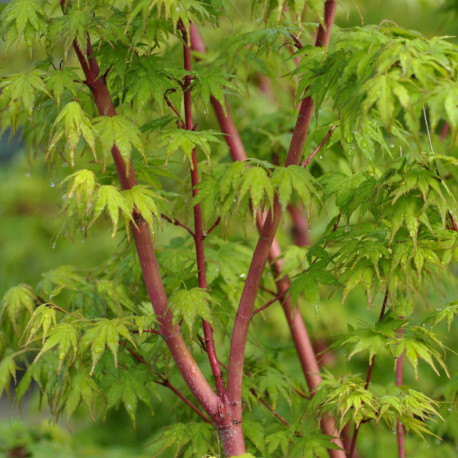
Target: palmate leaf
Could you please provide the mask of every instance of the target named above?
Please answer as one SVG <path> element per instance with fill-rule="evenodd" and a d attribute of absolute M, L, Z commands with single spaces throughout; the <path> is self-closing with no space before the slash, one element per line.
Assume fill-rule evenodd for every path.
<path fill-rule="evenodd" d="M 80 271 L 77 267 L 69 265 L 63 265 L 49 271 L 42 273 L 43 278 L 38 285 L 37 290 L 40 294 L 50 298 L 50 300 L 61 293 L 64 289 L 68 291 L 78 291 L 88 282 L 80 273 Z"/>
<path fill-rule="evenodd" d="M 365 419 L 377 419 L 379 403 L 375 395 L 364 387 L 364 381 L 346 379 L 341 381 L 340 385 L 334 386 L 327 392 L 322 408 L 322 415 L 326 412 L 332 413 L 335 418 L 339 418 L 339 422 L 338 426 L 340 432 L 350 418 L 358 425 Z"/>
<path fill-rule="evenodd" d="M 34 69 L 26 73 L 23 72 L 11 74 L 3 78 L 0 83 L 0 109 L 7 107 L 11 119 L 11 123 L 14 132 L 16 129 L 16 122 L 18 114 L 24 109 L 31 118 L 34 110 L 37 93 L 41 93 L 51 97 L 44 81 L 45 74 L 42 70 Z"/>
<path fill-rule="evenodd" d="M 169 306 L 172 310 L 175 322 L 178 322 L 182 319 L 187 326 L 191 335 L 195 319 L 200 317 L 211 323 L 212 319 L 209 303 L 211 296 L 207 291 L 197 287 L 186 290 L 181 290 L 174 294 L 170 299 Z"/>
<path fill-rule="evenodd" d="M 118 361 L 118 351 L 120 336 L 126 338 L 135 348 L 135 344 L 126 325 L 127 323 L 125 320 L 116 318 L 116 319 L 111 320 L 104 318 L 96 321 L 94 325 L 88 328 L 81 339 L 81 351 L 84 353 L 90 345 L 91 349 L 91 356 L 92 364 L 90 373 L 91 377 L 93 375 L 97 364 L 105 351 L 106 347 L 108 347 L 113 356 L 115 367 L 117 367 Z"/>
<path fill-rule="evenodd" d="M 249 440 L 253 443 L 262 456 L 266 455 L 265 454 L 266 443 L 265 442 L 265 432 L 262 424 L 251 420 L 244 420 L 244 433 Z"/>
<path fill-rule="evenodd" d="M 77 407 L 78 407 L 82 401 L 87 407 L 93 420 L 95 421 L 94 415 L 93 413 L 94 403 L 96 399 L 101 393 L 101 391 L 94 379 L 88 374 L 88 371 L 80 371 L 71 377 L 67 395 L 65 402 L 65 411 L 67 418 L 67 426 L 69 427 L 70 419 Z"/>
<path fill-rule="evenodd" d="M 0 16 L 1 31 L 1 35 L 5 38 L 6 44 L 4 52 L 13 44 L 23 38 L 30 49 L 36 37 L 46 33 L 48 21 L 43 8 L 39 1 L 35 0 L 10 0 Z"/>
<path fill-rule="evenodd" d="M 219 68 L 214 68 L 214 66 L 206 66 L 201 70 L 195 70 L 194 72 L 196 79 L 193 84 L 193 94 L 199 95 L 203 103 L 206 110 L 207 110 L 210 104 L 210 98 L 214 97 L 221 105 L 225 109 L 226 102 L 225 97 L 226 92 L 230 91 L 233 93 L 240 93 L 238 89 L 230 80 L 234 78 L 234 75 L 228 74 Z"/>
<path fill-rule="evenodd" d="M 291 408 L 292 404 L 292 381 L 287 378 L 283 373 L 273 368 L 267 368 L 264 374 L 256 374 L 256 389 L 260 394 L 264 393 L 268 396 L 272 403 L 271 405 L 274 410 L 277 408 L 280 395 L 288 403 Z"/>
<path fill-rule="evenodd" d="M 281 431 L 278 431 L 272 434 L 267 435 L 265 439 L 267 452 L 270 455 L 274 453 L 279 447 L 283 456 L 288 456 L 288 449 L 290 445 L 294 443 L 293 441 L 294 433 L 290 430 L 285 430 Z"/>
<path fill-rule="evenodd" d="M 156 441 L 162 445 L 158 453 L 162 455 L 165 450 L 172 447 L 176 454 L 185 458 L 193 458 L 199 456 L 214 456 L 217 452 L 217 446 L 215 442 L 214 428 L 207 423 L 202 422 L 198 423 L 191 422 L 186 424 L 182 423 L 178 423 L 163 429 L 159 437 Z M 245 454 L 250 457 L 253 455 Z"/>
<path fill-rule="evenodd" d="M 104 210 L 105 208 L 112 222 L 113 227 L 112 236 L 113 238 L 116 234 L 119 217 L 119 211 L 126 221 L 133 221 L 132 216 L 133 207 L 132 202 L 125 198 L 123 194 L 115 187 L 110 185 L 103 185 L 98 188 L 93 197 L 92 215 L 92 219 L 88 226 L 91 226 Z"/>
<path fill-rule="evenodd" d="M 304 293 L 307 300 L 317 308 L 320 298 L 320 293 L 319 284 L 328 285 L 334 285 L 338 286 L 342 284 L 330 272 L 326 271 L 326 262 L 316 262 L 310 266 L 310 268 L 305 272 L 296 276 L 293 280 L 289 291 L 293 304 L 295 304 L 300 294 Z"/>
<path fill-rule="evenodd" d="M 253 167 L 246 170 L 240 183 L 238 191 L 237 207 L 238 207 L 247 193 L 249 194 L 252 207 L 253 218 L 255 217 L 255 213 L 258 207 L 267 207 L 267 202 L 269 207 L 273 206 L 274 189 L 265 169 L 261 167 Z"/>
<path fill-rule="evenodd" d="M 291 38 L 290 32 L 294 29 L 286 27 L 271 27 L 264 29 L 245 33 L 236 37 L 230 41 L 228 48 L 232 48 L 235 56 L 245 47 L 252 45 L 258 48 L 257 53 L 265 51 L 267 53 L 274 47 L 281 48 L 285 41 L 290 42 Z"/>
<path fill-rule="evenodd" d="M 47 336 L 50 329 L 52 330 L 51 325 L 54 329 L 57 325 L 56 316 L 56 309 L 48 304 L 43 304 L 37 307 L 30 319 L 25 330 L 24 335 L 28 335 L 24 345 L 26 346 L 33 340 L 41 327 L 42 330 L 42 344 L 43 344 Z"/>
<path fill-rule="evenodd" d="M 97 297 L 104 306 L 104 308 L 108 307 L 114 313 L 116 317 L 123 317 L 126 309 L 131 312 L 138 311 L 138 308 L 131 298 L 127 289 L 124 284 L 110 280 L 104 279 L 96 279 L 95 285 L 97 293 Z M 135 316 L 139 319 L 145 317 Z"/>
<path fill-rule="evenodd" d="M 60 104 L 63 97 L 65 91 L 68 91 L 75 99 L 77 96 L 77 82 L 79 81 L 79 77 L 75 71 L 71 68 L 62 68 L 58 71 L 50 71 L 46 78 L 46 84 L 56 103 L 58 108 L 60 108 Z"/>
<path fill-rule="evenodd" d="M 137 65 L 133 64 L 129 65 L 126 70 L 128 70 L 125 83 L 126 91 L 124 100 L 127 104 L 133 101 L 138 104 L 138 110 L 140 110 L 153 99 L 159 104 L 164 104 L 164 95 L 169 90 L 175 90 L 179 87 L 176 82 L 170 78 L 170 71 L 161 57 L 153 55 L 151 56 L 144 56 L 139 60 Z M 127 57 L 124 61 L 124 66 L 127 60 Z M 126 49 L 130 52 L 130 48 Z M 121 90 L 125 89 L 122 86 Z"/>
<path fill-rule="evenodd" d="M 78 332 L 76 327 L 70 323 L 63 322 L 58 324 L 52 331 L 46 340 L 37 356 L 36 357 L 33 362 L 35 364 L 39 360 L 41 356 L 55 347 L 58 347 L 57 355 L 59 362 L 57 372 L 60 372 L 63 362 L 71 350 L 73 354 L 73 361 L 75 360 L 78 347 Z"/>
<path fill-rule="evenodd" d="M 0 362 L 0 398 L 5 390 L 9 397 L 10 384 L 12 378 L 16 385 L 16 371 L 19 369 L 15 362 L 14 358 L 17 354 L 12 354 L 8 355 L 5 355 Z"/>
<path fill-rule="evenodd" d="M 285 209 L 289 202 L 291 195 L 293 189 L 303 204 L 308 208 L 310 208 L 312 197 L 319 199 L 319 195 L 318 192 L 319 186 L 316 181 L 305 168 L 296 165 L 292 165 L 287 167 L 276 167 L 272 175 L 272 184 L 277 190 L 279 200 L 282 205 L 283 209 Z"/>
<path fill-rule="evenodd" d="M 19 317 L 23 317 L 26 313 L 32 315 L 35 309 L 36 296 L 33 290 L 29 285 L 24 284 L 20 284 L 7 290 L 3 297 L 0 305 L 1 307 L 1 322 L 8 320 L 11 322 L 16 332 L 19 332 L 18 327 L 18 321 Z"/>
<path fill-rule="evenodd" d="M 69 152 L 71 166 L 74 167 L 74 157 L 77 145 L 82 136 L 93 153 L 95 159 L 97 161 L 94 128 L 88 116 L 77 101 L 72 101 L 64 106 L 57 117 L 52 127 L 52 137 L 48 149 L 48 156 L 57 146 L 58 142 L 62 139 L 64 140 L 64 150 Z"/>
<path fill-rule="evenodd" d="M 94 125 L 102 145 L 102 150 L 105 164 L 107 162 L 107 158 L 111 156 L 111 151 L 114 146 L 117 147 L 126 165 L 126 169 L 128 174 L 132 151 L 135 147 L 146 161 L 141 131 L 136 124 L 127 118 L 117 115 L 115 116 L 102 116 L 98 117 L 93 120 Z"/>
<path fill-rule="evenodd" d="M 129 8 L 127 27 L 129 27 L 136 17 L 139 16 L 143 19 L 143 27 L 146 28 L 149 22 L 158 19 L 162 22 L 170 21 L 175 31 L 179 20 L 188 31 L 191 23 L 201 23 L 211 19 L 212 14 L 217 18 L 221 13 L 221 7 L 215 7 L 214 2 L 201 2 L 197 0 L 138 0 L 133 7 Z"/>
<path fill-rule="evenodd" d="M 77 2 L 65 2 L 65 14 L 54 18 L 49 28 L 49 39 L 55 43 L 60 41 L 63 45 L 64 59 L 65 60 L 75 41 L 82 53 L 86 54 L 88 39 L 88 33 L 92 32 L 100 28 L 100 23 L 94 15 L 94 11 L 90 4 Z"/>
<path fill-rule="evenodd" d="M 379 321 L 375 326 L 364 324 L 356 329 L 349 325 L 349 331 L 345 334 L 337 338 L 336 342 L 332 344 L 330 348 L 350 347 L 351 350 L 347 357 L 349 361 L 355 355 L 363 351 L 369 351 L 369 363 L 373 356 L 385 348 L 396 336 L 397 330 L 401 328 L 403 324 L 402 320 L 385 316 L 383 320 Z"/>
<path fill-rule="evenodd" d="M 136 208 L 144 219 L 149 225 L 154 232 L 153 216 L 157 217 L 161 212 L 161 210 L 165 204 L 164 198 L 152 190 L 148 186 L 140 185 L 136 185 L 130 189 L 123 191 L 126 200 L 131 208 Z"/>
<path fill-rule="evenodd" d="M 217 143 L 222 144 L 218 137 L 221 133 L 217 131 L 210 130 L 200 131 L 192 131 L 181 129 L 177 130 L 167 130 L 163 132 L 159 138 L 159 142 L 158 147 L 167 146 L 167 151 L 166 162 L 168 161 L 171 155 L 179 149 L 181 149 L 187 158 L 189 159 L 191 168 L 193 168 L 192 157 L 192 152 L 196 147 L 203 151 L 209 162 L 210 162 L 211 150 L 210 143 Z"/>
<path fill-rule="evenodd" d="M 417 332 L 417 335 L 405 336 L 399 341 L 394 350 L 394 357 L 396 358 L 403 354 L 404 354 L 409 362 L 412 366 L 415 372 L 415 377 L 418 381 L 418 359 L 424 360 L 433 370 L 439 376 L 440 374 L 436 367 L 435 362 L 442 368 L 448 377 L 449 377 L 447 366 L 443 358 L 443 355 L 436 349 L 432 347 L 430 343 L 426 343 L 424 339 L 420 337 Z"/>
<path fill-rule="evenodd" d="M 447 320 L 448 330 L 450 332 L 451 325 L 456 315 L 458 315 L 458 301 L 453 301 L 453 302 L 443 307 L 438 307 L 436 310 L 426 317 L 425 323 L 429 323 L 432 322 L 432 325 L 435 326 L 441 322 Z"/>
<path fill-rule="evenodd" d="M 319 432 L 310 432 L 297 439 L 295 446 L 292 451 L 293 454 L 297 454 L 306 458 L 324 458 L 329 456 L 329 450 L 336 450 L 340 448 L 337 445 L 331 441 L 331 436 L 328 436 Z"/>
<path fill-rule="evenodd" d="M 127 370 L 111 371 L 109 375 L 104 377 L 100 382 L 103 387 L 106 398 L 105 414 L 111 409 L 122 403 L 135 428 L 136 422 L 136 412 L 139 401 L 143 402 L 153 413 L 152 402 L 152 395 L 155 391 L 155 386 L 151 378 L 151 374 L 146 367 L 136 367 L 132 366 Z"/>
<path fill-rule="evenodd" d="M 61 183 L 61 186 L 68 182 L 64 207 L 69 217 L 78 216 L 79 219 L 88 218 L 92 210 L 93 196 L 95 190 L 98 184 L 97 183 L 95 174 L 91 171 L 86 169 L 81 169 L 65 178 Z"/>

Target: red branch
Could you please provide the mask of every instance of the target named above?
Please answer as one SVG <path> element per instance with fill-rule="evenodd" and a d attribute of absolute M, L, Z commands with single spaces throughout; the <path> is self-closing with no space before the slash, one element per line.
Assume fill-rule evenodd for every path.
<path fill-rule="evenodd" d="M 252 314 L 252 310 L 257 294 L 263 273 L 282 214 L 282 207 L 276 195 L 273 206 L 266 218 L 260 233 L 260 237 L 256 246 L 240 301 L 234 325 L 230 348 L 227 386 L 228 396 L 233 406 L 233 416 L 240 421 L 242 412 L 241 404 L 244 358 L 247 337 Z M 284 166 L 299 164 L 312 115 L 314 105 L 312 99 L 309 95 L 301 103 L 297 120 L 287 157 Z M 325 4 L 325 28 L 320 25 L 316 41 L 316 46 L 327 46 L 334 17 L 336 5 L 335 0 L 328 0 Z"/>
<path fill-rule="evenodd" d="M 147 291 L 159 323 L 160 331 L 183 378 L 202 407 L 211 415 L 215 415 L 218 411 L 218 399 L 199 368 L 188 348 L 178 327 L 173 324 L 172 314 L 168 307 L 168 301 L 160 274 L 153 246 L 149 226 L 135 209 L 136 225 L 131 224 L 134 239 Z M 93 54 L 92 47 L 88 37 L 87 49 L 81 50 L 75 40 L 73 44 L 78 59 L 86 78 L 86 84 L 90 89 L 99 113 L 103 116 L 116 116 L 116 111 L 109 93 L 104 77 L 100 75 L 99 65 Z M 113 145 L 112 154 L 121 184 L 123 189 L 129 189 L 138 184 L 131 161 L 127 169 L 118 147 Z M 65 8 L 65 0 L 60 3 Z"/>
<path fill-rule="evenodd" d="M 181 30 L 183 37 L 184 69 L 189 73 L 185 76 L 183 85 L 184 97 L 185 125 L 186 130 L 193 131 L 194 129 L 192 114 L 191 69 L 191 49 L 188 38 L 188 33 L 184 25 L 180 23 L 179 26 Z M 199 203 L 193 207 L 195 228 L 194 235 L 197 262 L 199 287 L 206 290 L 207 286 L 205 261 L 204 246 L 203 218 L 202 217 L 201 204 Z M 210 324 L 206 320 L 202 319 L 205 341 L 205 347 L 213 374 L 218 395 L 222 398 L 225 393 L 225 389 L 214 343 L 213 330 Z M 190 169 L 192 188 L 192 194 L 195 198 L 199 191 L 198 187 L 199 183 L 198 165 L 196 151 L 194 148 L 192 154 L 192 165 Z"/>
<path fill-rule="evenodd" d="M 253 304 L 245 306 L 247 313 L 240 313 L 243 309 L 239 307 L 237 320 L 242 322 L 242 330 L 238 323 L 234 328 L 242 331 L 233 336 L 231 352 L 237 351 L 237 363 L 232 365 L 232 378 L 234 387 L 231 398 L 234 413 L 237 419 L 241 418 L 240 392 L 243 369 L 243 359 L 246 337 L 255 296 L 267 257 L 273 262 L 277 259 L 281 253 L 278 243 L 274 237 L 270 240 L 266 239 L 265 232 L 262 232 L 253 260 L 251 272 L 255 268 L 254 263 L 259 254 L 263 250 L 261 262 L 256 267 L 257 273 L 250 275 L 245 284 L 245 290 L 252 290 L 251 300 Z M 315 354 L 302 317 L 297 306 L 292 310 L 290 298 L 283 302 L 284 311 L 291 331 L 301 365 L 311 392 L 313 392 L 321 380 Z M 233 160 L 244 161 L 247 156 L 239 134 L 229 109 L 224 110 L 223 106 L 212 96 L 211 101 L 222 130 L 226 134 L 225 139 L 228 144 Z M 290 151 L 293 151 L 298 164 L 301 155 L 305 137 L 313 110 L 313 103 L 309 97 L 302 102 L 301 108 Z M 325 11 L 327 35 L 323 32 L 323 27 L 319 27 L 316 44 L 327 45 L 332 24 L 336 5 L 334 1 L 327 1 Z M 197 30 L 191 25 L 191 39 L 193 48 L 201 53 L 205 53 L 205 47 Z M 332 436 L 336 433 L 335 423 L 332 418 L 328 418 L 322 425 L 324 432 Z M 289 289 L 290 281 L 286 276 L 277 281 L 278 292 L 283 295 Z M 343 451 L 333 449 L 330 453 L 332 457 L 344 457 Z M 281 209 L 276 200 L 276 218 L 281 215 Z M 271 237 L 275 234 L 279 219 L 277 219 L 275 229 L 271 226 Z M 260 213 L 258 212 L 258 227 L 262 226 Z M 281 273 L 281 264 L 279 260 L 277 265 Z M 339 439 L 334 442 L 342 446 Z M 259 244 L 263 244 L 261 251 Z M 298 137 L 302 137 L 300 142 Z M 234 372 L 239 372 L 237 376 Z"/>
<path fill-rule="evenodd" d="M 353 458 L 354 456 L 357 438 L 358 434 L 361 424 L 359 426 L 355 426 L 354 432 L 352 438 L 349 453 L 349 458 Z M 373 368 L 375 363 L 375 359 L 376 355 L 373 355 L 369 366 L 364 389 L 367 390 L 370 384 Z M 383 318 L 385 313 L 387 301 L 388 300 L 389 292 L 387 288 L 386 290 L 381 310 L 379 318 L 380 322 Z"/>
<path fill-rule="evenodd" d="M 318 146 L 306 160 L 301 163 L 301 167 L 305 167 L 309 165 L 309 164 L 313 158 L 321 149 L 331 136 L 337 125 L 333 125 L 326 135 L 322 141 Z"/>

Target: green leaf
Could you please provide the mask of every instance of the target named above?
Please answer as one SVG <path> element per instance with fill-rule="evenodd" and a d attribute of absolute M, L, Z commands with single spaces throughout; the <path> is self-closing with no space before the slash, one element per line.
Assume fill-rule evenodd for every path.
<path fill-rule="evenodd" d="M 58 350 L 57 357 L 58 357 L 59 363 L 57 372 L 60 372 L 64 360 L 72 349 L 73 353 L 73 360 L 75 359 L 78 346 L 78 333 L 76 328 L 71 323 L 59 323 L 53 330 L 45 342 L 40 351 L 34 360 L 35 364 L 41 356 L 50 350 L 57 346 Z"/>
<path fill-rule="evenodd" d="M 28 47 L 31 48 L 38 34 L 46 34 L 47 24 L 47 19 L 42 5 L 36 0 L 10 0 L 0 16 L 1 32 L 5 38 L 6 42 L 5 52 L 12 44 L 24 38 Z"/>
<path fill-rule="evenodd" d="M 95 160 L 97 160 L 96 153 L 96 147 L 94 133 L 94 129 L 88 116 L 83 110 L 78 102 L 72 101 L 64 106 L 57 117 L 52 128 L 53 135 L 48 148 L 48 156 L 56 148 L 59 141 L 63 138 L 64 150 L 69 152 L 71 166 L 74 167 L 74 156 L 79 141 L 82 136 L 92 151 L 94 155 Z"/>
<path fill-rule="evenodd" d="M 265 169 L 261 167 L 253 167 L 246 170 L 243 176 L 240 186 L 237 206 L 239 206 L 244 196 L 249 192 L 252 206 L 253 218 L 255 217 L 255 213 L 258 208 L 267 206 L 267 201 L 271 208 L 273 205 L 273 196 L 274 192 L 271 180 L 269 178 Z"/>
<path fill-rule="evenodd" d="M 36 296 L 33 290 L 29 285 L 24 284 L 20 284 L 7 290 L 3 297 L 0 305 L 1 307 L 1 322 L 4 322 L 6 317 L 12 324 L 16 332 L 18 332 L 18 321 L 19 317 L 23 317 L 25 312 L 32 315 L 36 306 L 35 302 L 36 300 Z"/>
<path fill-rule="evenodd" d="M 160 208 L 162 201 L 165 199 L 145 185 L 136 185 L 130 189 L 123 191 L 124 196 L 129 208 L 136 208 L 143 218 L 149 225 L 154 232 L 153 216 L 157 217 L 161 214 Z M 131 218 L 130 213 L 128 218 Z"/>
<path fill-rule="evenodd" d="M 13 354 L 2 358 L 0 362 L 0 398 L 5 390 L 9 396 L 10 383 L 12 378 L 16 385 L 16 372 L 19 368 L 17 366 L 14 360 L 15 353 Z"/>
<path fill-rule="evenodd" d="M 49 73 L 46 79 L 46 84 L 48 88 L 57 104 L 57 107 L 60 108 L 60 104 L 64 94 L 67 95 L 69 91 L 71 95 L 76 98 L 77 96 L 77 83 L 80 79 L 74 69 L 68 68 L 63 68 L 58 71 L 56 70 Z M 67 93 L 64 91 L 68 91 Z"/>
<path fill-rule="evenodd" d="M 65 402 L 65 410 L 67 417 L 67 424 L 69 427 L 69 422 L 71 417 L 78 406 L 82 401 L 87 406 L 93 420 L 95 421 L 93 411 L 95 398 L 94 393 L 101 394 L 100 390 L 93 378 L 92 378 L 86 373 L 77 373 L 71 378 L 68 397 Z"/>
<path fill-rule="evenodd" d="M 83 276 L 80 275 L 79 271 L 76 267 L 68 265 L 69 266 L 61 266 L 55 269 L 42 273 L 43 278 L 38 287 L 38 291 L 51 299 L 61 293 L 65 289 L 69 291 L 79 291 L 86 282 Z"/>
<path fill-rule="evenodd" d="M 107 158 L 111 156 L 112 147 L 117 147 L 126 165 L 126 173 L 129 173 L 132 149 L 136 148 L 146 161 L 141 131 L 134 122 L 125 117 L 117 115 L 115 116 L 101 116 L 94 119 L 93 122 L 102 146 L 104 161 L 106 164 Z"/>
<path fill-rule="evenodd" d="M 18 114 L 24 109 L 31 118 L 35 108 L 36 99 L 37 93 L 42 93 L 51 96 L 44 81 L 45 72 L 38 69 L 34 69 L 26 73 L 24 72 L 11 74 L 3 78 L 0 84 L 0 107 L 8 106 L 8 111 L 10 115 L 13 131 L 16 131 L 16 122 Z"/>
<path fill-rule="evenodd" d="M 432 322 L 432 325 L 435 326 L 444 320 L 447 320 L 448 330 L 450 332 L 451 325 L 455 317 L 458 313 L 458 301 L 455 301 L 444 307 L 437 307 L 436 310 L 426 317 L 425 322 Z"/>
<path fill-rule="evenodd" d="M 66 177 L 61 183 L 61 186 L 68 181 L 66 196 L 64 206 L 69 217 L 71 217 L 76 214 L 80 218 L 88 217 L 92 211 L 94 195 L 94 191 L 98 185 L 97 183 L 95 174 L 91 171 L 86 169 L 82 169 Z"/>
<path fill-rule="evenodd" d="M 235 76 L 227 73 L 226 73 L 220 68 L 216 68 L 213 66 L 207 66 L 200 70 L 195 72 L 196 78 L 193 85 L 193 92 L 200 96 L 206 109 L 208 109 L 210 102 L 210 98 L 213 97 L 220 103 L 224 110 L 226 104 L 225 95 L 228 90 L 231 90 L 234 94 L 239 92 L 236 86 L 229 81 Z"/>
<path fill-rule="evenodd" d="M 167 130 L 163 132 L 159 138 L 159 142 L 158 147 L 167 146 L 167 152 L 166 161 L 167 163 L 171 155 L 179 149 L 181 149 L 190 162 L 191 169 L 193 170 L 192 153 L 195 148 L 200 148 L 206 156 L 208 161 L 210 161 L 211 151 L 210 143 L 217 143 L 222 144 L 218 137 L 220 132 L 211 130 L 199 131 L 191 131 L 183 129 L 176 130 Z"/>
<path fill-rule="evenodd" d="M 95 325 L 87 330 L 81 341 L 81 345 L 84 349 L 91 345 L 91 354 L 92 364 L 90 376 L 94 375 L 95 368 L 107 346 L 113 355 L 115 366 L 117 368 L 118 360 L 118 351 L 120 336 L 126 338 L 135 348 L 135 344 L 123 320 L 117 319 L 110 320 L 105 318 L 99 320 Z"/>
<path fill-rule="evenodd" d="M 27 339 L 24 345 L 26 346 L 34 339 L 41 327 L 42 329 L 42 345 L 45 340 L 52 325 L 54 329 L 57 324 L 56 317 L 56 311 L 53 307 L 48 304 L 42 304 L 35 310 L 28 323 L 25 331 L 28 335 Z"/>
<path fill-rule="evenodd" d="M 65 3 L 65 14 L 53 18 L 52 22 L 49 28 L 49 38 L 55 43 L 63 43 L 64 61 L 73 45 L 75 41 L 79 48 L 84 54 L 87 48 L 88 33 L 95 31 L 98 26 L 100 32 L 100 21 L 95 16 L 92 5 L 76 3 Z"/>
<path fill-rule="evenodd" d="M 197 287 L 186 290 L 181 290 L 174 294 L 170 299 L 169 306 L 173 312 L 174 322 L 178 322 L 182 319 L 187 326 L 191 335 L 195 319 L 200 317 L 211 323 L 212 319 L 209 303 L 211 297 L 207 291 Z"/>
<path fill-rule="evenodd" d="M 125 220 L 129 220 L 133 221 L 132 216 L 133 206 L 116 187 L 109 185 L 102 185 L 96 191 L 93 198 L 93 212 L 92 219 L 89 225 L 90 227 L 100 215 L 105 208 L 112 222 L 113 227 L 112 236 L 113 238 L 116 234 L 120 211 Z"/>

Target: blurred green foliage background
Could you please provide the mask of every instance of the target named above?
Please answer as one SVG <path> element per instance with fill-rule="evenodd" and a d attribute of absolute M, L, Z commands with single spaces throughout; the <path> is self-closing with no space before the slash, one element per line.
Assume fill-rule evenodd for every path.
<path fill-rule="evenodd" d="M 83 268 L 94 268 L 117 250 L 123 234 L 111 239 L 106 226 L 100 224 L 92 230 L 86 241 L 82 235 L 73 240 L 59 238 L 56 244 L 54 239 L 59 227 L 60 193 L 55 190 L 64 175 L 50 174 L 42 157 L 34 159 L 10 133 L 5 132 L 0 142 L 0 298 L 9 287 L 22 282 L 36 285 L 42 272 L 63 264 L 70 264 Z M 17 406 L 10 406 L 4 393 L 0 406 L 0 453 L 27 444 L 34 457 L 77 457 L 88 456 L 109 457 L 150 456 L 159 452 L 160 446 L 154 442 L 160 435 L 161 428 L 180 419 L 180 414 L 186 407 L 168 390 L 158 386 L 158 400 L 153 418 L 144 407 L 140 406 L 135 430 L 123 409 L 109 415 L 105 422 L 92 422 L 86 410 L 81 410 L 72 424 L 72 434 L 68 431 L 65 424 L 53 425 L 44 405 L 40 412 L 37 393 L 31 393 L 21 411 Z M 366 2 L 360 2 L 359 9 L 350 3 L 339 7 L 336 23 L 342 27 L 362 24 L 377 24 L 384 20 L 391 20 L 406 28 L 418 30 L 428 37 L 438 35 L 456 35 L 458 31 L 458 2 L 454 0 L 443 1 L 429 0 L 371 0 Z M 319 321 L 313 309 L 305 310 L 305 318 L 317 345 L 328 337 L 343 331 L 347 324 L 371 319 L 372 315 L 366 308 L 364 294 L 357 292 L 351 294 L 344 307 L 334 298 L 323 304 Z M 458 424 L 456 420 L 456 408 L 445 404 L 439 409 L 445 421 L 435 424 L 434 432 L 451 440 L 432 451 L 428 444 L 439 445 L 441 440 L 431 437 L 424 442 L 417 438 L 407 438 L 407 450 L 415 450 L 415 457 L 437 457 L 438 449 L 442 458 L 457 456 Z M 367 424 L 358 444 L 359 455 L 374 458 L 396 456 L 396 443 L 388 431 L 373 424 Z M 274 317 L 275 327 L 265 326 L 261 331 L 276 337 L 277 345 L 290 348 L 289 357 L 278 363 L 291 374 L 291 367 L 296 366 L 296 358 L 282 310 L 278 307 L 269 311 Z M 332 353 L 327 355 L 327 363 L 337 378 L 336 368 L 351 365 L 353 371 L 365 373 L 367 366 L 366 358 L 355 358 L 348 364 L 343 354 Z M 4 71 L 5 62 L 14 62 L 17 71 L 25 68 L 30 64 L 27 50 L 11 50 L 0 65 L 0 73 Z M 436 375 L 424 364 L 420 368 L 423 391 L 437 395 Z M 448 365 L 455 378 L 440 385 L 440 390 L 458 391 L 456 376 L 458 365 L 456 354 L 449 352 Z M 394 372 L 387 371 L 381 354 L 374 370 L 374 379 L 380 384 L 391 383 Z M 443 334 L 448 336 L 445 345 L 457 349 L 458 335 L 455 323 L 449 335 L 444 325 Z M 169 227 L 166 234 L 158 233 L 158 237 L 181 236 L 181 230 Z M 414 381 L 413 370 L 406 368 L 405 378 L 409 383 Z M 444 289 L 441 294 L 456 299 L 456 291 Z M 430 308 L 435 308 L 434 299 L 439 293 L 432 290 Z M 288 406 L 282 404 L 278 410 L 287 412 Z M 296 375 L 297 382 L 302 384 L 302 373 Z M 158 455 L 170 456 L 169 452 Z"/>

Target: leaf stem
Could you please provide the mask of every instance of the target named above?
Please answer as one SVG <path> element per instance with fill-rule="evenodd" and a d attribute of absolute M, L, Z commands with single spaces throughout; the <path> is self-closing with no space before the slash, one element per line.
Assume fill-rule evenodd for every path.
<path fill-rule="evenodd" d="M 253 312 L 253 317 L 257 314 L 268 308 L 271 305 L 284 297 L 287 292 L 281 292 L 275 297 L 269 301 L 263 306 L 257 309 Z"/>
<path fill-rule="evenodd" d="M 187 226 L 182 223 L 176 218 L 170 218 L 164 214 L 161 214 L 161 218 L 175 225 L 184 228 L 194 239 L 195 235 L 194 232 Z"/>
<path fill-rule="evenodd" d="M 184 94 L 185 129 L 190 131 L 194 130 L 192 114 L 191 69 L 191 48 L 188 37 L 188 32 L 181 21 L 179 25 L 183 36 L 183 45 L 184 67 L 188 73 L 184 78 L 183 90 Z M 195 243 L 198 273 L 198 280 L 200 288 L 207 290 L 206 268 L 205 263 L 203 222 L 201 204 L 199 203 L 193 207 L 195 229 L 194 230 L 194 239 Z M 205 338 L 205 348 L 207 353 L 214 378 L 218 396 L 223 397 L 225 393 L 225 389 L 221 369 L 219 365 L 214 342 L 212 325 L 202 318 L 203 329 Z M 199 191 L 199 178 L 197 157 L 195 148 L 192 152 L 192 164 L 190 169 L 192 188 L 192 194 L 195 198 Z"/>

